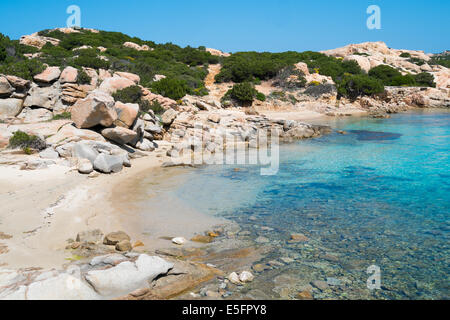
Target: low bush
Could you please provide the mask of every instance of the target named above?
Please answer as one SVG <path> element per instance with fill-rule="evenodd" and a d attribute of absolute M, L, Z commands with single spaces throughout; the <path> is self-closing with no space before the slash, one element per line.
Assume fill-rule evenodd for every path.
<path fill-rule="evenodd" d="M 81 85 L 90 84 L 92 80 L 92 79 L 83 69 L 79 69 L 78 72 L 77 79 L 77 83 Z"/>
<path fill-rule="evenodd" d="M 411 58 L 411 54 L 407 52 L 404 52 L 400 54 L 400 57 L 405 58 Z"/>
<path fill-rule="evenodd" d="M 230 97 L 238 101 L 244 105 L 251 105 L 257 94 L 257 91 L 252 84 L 248 82 L 243 82 L 245 83 L 239 83 L 234 85 L 230 92 Z"/>
<path fill-rule="evenodd" d="M 140 111 L 144 113 L 148 113 L 150 109 L 151 110 L 152 110 L 155 115 L 162 115 L 165 111 L 165 110 L 161 105 L 159 102 L 155 101 L 150 102 L 146 100 L 141 100 L 140 107 Z"/>
<path fill-rule="evenodd" d="M 0 73 L 17 76 L 24 79 L 32 80 L 34 76 L 40 73 L 46 69 L 43 63 L 35 59 L 31 59 L 29 60 L 25 60 L 14 63 L 0 65 Z"/>
<path fill-rule="evenodd" d="M 141 99 L 142 95 L 141 87 L 137 86 L 131 86 L 126 88 L 125 88 L 114 93 L 112 95 L 115 101 L 119 101 L 123 103 L 139 103 Z"/>
<path fill-rule="evenodd" d="M 12 148 L 20 148 L 25 151 L 25 152 L 30 150 L 31 149 L 38 150 L 42 150 L 46 148 L 46 144 L 43 140 L 36 136 L 32 135 L 28 135 L 27 133 L 20 131 L 16 131 L 13 135 L 9 140 L 9 147 Z"/>
<path fill-rule="evenodd" d="M 313 97 L 318 98 L 323 95 L 327 94 L 331 94 L 335 92 L 336 92 L 336 88 L 333 84 L 327 83 L 329 84 L 321 84 L 310 86 L 308 86 L 304 93 Z"/>
<path fill-rule="evenodd" d="M 417 86 L 426 87 L 436 87 L 436 84 L 434 80 L 434 76 L 433 75 L 429 73 L 423 72 L 424 73 L 420 73 L 414 76 L 415 83 Z"/>
<path fill-rule="evenodd" d="M 186 81 L 174 78 L 165 78 L 152 84 L 152 90 L 157 93 L 170 98 L 176 100 L 183 98 L 187 94 L 189 90 Z"/>
<path fill-rule="evenodd" d="M 377 94 L 384 92 L 384 86 L 381 80 L 376 79 L 366 75 L 346 75 L 342 80 L 337 83 L 337 88 L 339 96 L 343 96 L 351 99 L 355 99 L 360 96 Z"/>
<path fill-rule="evenodd" d="M 52 120 L 60 120 L 71 119 L 71 113 L 69 112 L 63 112 L 63 113 L 55 115 L 52 118 Z"/>
<path fill-rule="evenodd" d="M 273 85 L 279 87 L 286 89 L 296 89 L 305 87 L 307 82 L 305 76 L 302 72 L 295 68 L 295 66 L 291 65 L 280 70 L 274 79 Z"/>

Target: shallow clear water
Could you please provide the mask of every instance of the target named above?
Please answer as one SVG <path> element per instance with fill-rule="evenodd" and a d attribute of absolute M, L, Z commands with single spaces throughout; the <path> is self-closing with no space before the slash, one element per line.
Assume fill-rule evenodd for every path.
<path fill-rule="evenodd" d="M 347 131 L 346 135 L 335 133 L 324 137 L 281 146 L 280 172 L 274 176 L 260 176 L 259 167 L 242 166 L 240 171 L 235 170 L 236 166 L 211 166 L 189 172 L 189 179 L 174 191 L 181 200 L 200 211 L 221 215 L 236 221 L 255 238 L 262 236 L 269 239 L 271 244 L 279 246 L 279 256 L 266 257 L 272 260 L 286 255 L 296 261 L 286 266 L 286 271 L 296 276 L 303 285 L 310 280 L 325 280 L 330 277 L 340 279 L 341 285 L 317 293 L 317 298 L 353 298 L 428 299 L 449 298 L 450 169 L 450 112 L 441 112 L 411 113 L 395 115 L 390 119 L 357 119 L 334 121 L 331 126 Z M 370 264 L 381 267 L 382 290 L 371 291 L 366 288 L 367 268 Z M 290 244 L 286 241 L 291 233 L 303 233 L 311 239 L 307 244 Z"/>

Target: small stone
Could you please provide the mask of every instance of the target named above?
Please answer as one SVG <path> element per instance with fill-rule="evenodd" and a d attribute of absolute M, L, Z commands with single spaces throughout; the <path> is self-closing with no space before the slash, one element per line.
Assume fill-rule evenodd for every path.
<path fill-rule="evenodd" d="M 121 252 L 130 251 L 132 250 L 132 246 L 129 240 L 123 240 L 116 244 L 115 249 L 118 251 L 123 251 Z"/>
<path fill-rule="evenodd" d="M 239 279 L 239 277 L 237 273 L 236 272 L 232 272 L 227 278 L 230 282 L 236 285 L 240 285 L 241 283 Z"/>
<path fill-rule="evenodd" d="M 256 238 L 255 242 L 256 241 L 258 243 L 268 243 L 269 241 L 269 239 L 265 237 L 259 236 L 261 237 Z"/>
<path fill-rule="evenodd" d="M 81 174 L 91 174 L 93 171 L 93 165 L 90 160 L 86 159 L 79 159 L 78 166 L 78 172 Z"/>
<path fill-rule="evenodd" d="M 293 263 L 295 260 L 291 258 L 287 257 L 284 257 L 280 258 L 280 260 L 287 264 Z"/>
<path fill-rule="evenodd" d="M 308 291 L 302 291 L 297 294 L 297 299 L 302 300 L 312 300 L 314 299 L 310 292 Z"/>
<path fill-rule="evenodd" d="M 311 282 L 311 285 L 322 291 L 327 289 L 328 287 L 328 286 L 327 282 L 319 280 L 316 280 Z"/>
<path fill-rule="evenodd" d="M 302 234 L 292 234 L 289 241 L 292 242 L 305 242 L 309 241 L 309 238 Z"/>
<path fill-rule="evenodd" d="M 254 278 L 253 274 L 247 271 L 244 271 L 240 274 L 239 279 L 242 283 L 246 283 L 251 282 L 255 279 Z"/>
<path fill-rule="evenodd" d="M 73 242 L 72 244 L 71 242 L 70 248 L 73 249 L 78 249 L 81 245 L 81 243 L 79 242 Z"/>
<path fill-rule="evenodd" d="M 252 265 L 252 269 L 256 272 L 262 272 L 268 269 L 268 266 L 261 264 L 257 264 L 253 266 Z"/>
<path fill-rule="evenodd" d="M 221 296 L 221 294 L 220 293 L 216 291 L 208 290 L 207 292 L 206 290 L 206 295 L 207 297 L 216 298 L 220 298 Z"/>
<path fill-rule="evenodd" d="M 173 238 L 172 241 L 175 244 L 179 245 L 183 245 L 188 241 L 185 238 L 181 237 L 175 237 L 177 238 Z"/>
<path fill-rule="evenodd" d="M 108 245 L 115 245 L 124 240 L 128 240 L 129 241 L 131 240 L 129 236 L 124 232 L 122 231 L 117 231 L 119 232 L 114 232 L 107 234 L 104 238 L 103 244 Z"/>
<path fill-rule="evenodd" d="M 199 235 L 195 235 L 191 240 L 191 241 L 201 243 L 211 243 L 213 240 L 213 238 L 209 236 Z"/>
<path fill-rule="evenodd" d="M 133 248 L 140 247 L 142 247 L 146 245 L 141 241 L 137 241 L 133 244 Z"/>
<path fill-rule="evenodd" d="M 221 235 L 217 232 L 209 232 L 206 234 L 210 237 L 215 238 L 220 236 Z"/>
<path fill-rule="evenodd" d="M 91 230 L 83 231 L 78 233 L 76 238 L 76 242 L 84 242 L 95 243 L 100 242 L 103 236 L 103 234 L 101 230 L 99 229 L 94 229 L 96 230 Z"/>
<path fill-rule="evenodd" d="M 330 286 L 340 286 L 341 284 L 341 280 L 334 278 L 331 277 L 327 278 L 327 284 Z"/>
<path fill-rule="evenodd" d="M 146 295 L 150 290 L 147 288 L 141 288 L 136 290 L 129 294 L 132 296 L 135 297 L 140 297 Z"/>

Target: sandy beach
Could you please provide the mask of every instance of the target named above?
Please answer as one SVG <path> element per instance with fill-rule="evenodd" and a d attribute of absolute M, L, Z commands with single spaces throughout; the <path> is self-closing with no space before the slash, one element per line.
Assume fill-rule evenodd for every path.
<path fill-rule="evenodd" d="M 11 167 L 0 167 L 0 199 L 3 204 L 0 214 L 0 242 L 5 253 L 0 256 L 0 265 L 10 268 L 58 268 L 72 256 L 65 248 L 68 239 L 74 239 L 79 231 L 99 229 L 106 233 L 124 229 L 134 239 L 144 242 L 147 250 L 170 245 L 168 241 L 159 237 L 182 236 L 188 238 L 198 232 L 204 231 L 221 220 L 210 217 L 205 217 L 194 211 L 183 208 L 181 204 L 171 203 L 171 207 L 179 210 L 168 210 L 163 198 L 160 207 L 144 209 L 139 207 L 139 203 L 152 195 L 141 189 L 140 181 L 146 175 L 155 176 L 154 183 L 158 190 L 170 187 L 165 182 L 178 171 L 171 169 L 160 169 L 162 159 L 155 156 L 151 156 L 134 160 L 132 167 L 113 175 L 102 175 L 96 178 L 82 176 L 66 167 L 56 166 L 36 171 L 24 171 Z M 169 183 L 174 183 L 173 178 Z"/>

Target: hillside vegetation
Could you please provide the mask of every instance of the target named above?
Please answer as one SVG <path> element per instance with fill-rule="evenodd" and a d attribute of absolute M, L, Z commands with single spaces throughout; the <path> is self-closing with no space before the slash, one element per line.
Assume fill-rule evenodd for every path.
<path fill-rule="evenodd" d="M 99 69 L 110 69 L 114 71 L 130 72 L 139 75 L 143 86 L 151 88 L 155 87 L 155 91 L 164 94 L 169 97 L 178 99 L 186 94 L 203 95 L 208 93 L 204 86 L 204 82 L 209 64 L 215 64 L 219 62 L 219 57 L 211 55 L 204 47 L 197 48 L 187 47 L 183 48 L 170 43 L 164 44 L 157 44 L 151 41 L 146 41 L 117 32 L 111 32 L 101 31 L 96 33 L 81 29 L 79 33 L 64 33 L 58 30 L 47 30 L 39 32 L 40 36 L 50 37 L 60 40 L 59 46 L 48 43 L 40 50 L 33 47 L 23 45 L 0 34 L 0 73 L 10 74 L 31 80 L 33 76 L 43 70 L 43 63 L 53 66 L 65 67 L 70 66 L 80 69 L 84 67 Z M 124 42 L 132 42 L 141 45 L 146 45 L 151 49 L 147 51 L 141 51 L 123 46 Z M 161 83 L 153 81 L 155 75 L 164 75 L 168 78 Z M 40 51 L 39 56 L 28 60 L 23 54 L 28 53 L 38 53 Z M 98 47 L 107 48 L 102 52 Z M 175 92 L 174 97 L 170 94 Z"/>
<path fill-rule="evenodd" d="M 103 31 L 95 32 L 83 29 L 76 33 L 64 33 L 56 29 L 38 32 L 39 36 L 54 38 L 59 40 L 59 44 L 54 45 L 49 42 L 40 49 L 20 44 L 18 40 L 12 40 L 0 34 L 0 73 L 15 75 L 30 80 L 45 69 L 44 64 L 62 67 L 72 66 L 80 70 L 80 83 L 86 83 L 90 81 L 83 72 L 83 67 L 116 71 L 129 72 L 139 75 L 143 86 L 149 88 L 154 92 L 176 100 L 180 99 L 187 94 L 203 96 L 208 94 L 204 81 L 210 64 L 223 64 L 221 71 L 216 77 L 217 82 L 227 82 L 242 83 L 251 96 L 257 94 L 249 89 L 248 83 L 258 84 L 263 80 L 273 80 L 278 83 L 282 83 L 297 71 L 293 70 L 293 65 L 299 62 L 306 63 L 311 74 L 317 73 L 321 75 L 331 77 L 335 83 L 340 95 L 351 98 L 383 92 L 385 86 L 420 86 L 431 87 L 435 86 L 432 75 L 427 73 L 414 74 L 405 74 L 385 64 L 374 68 L 366 74 L 354 60 L 347 61 L 313 51 L 275 53 L 239 52 L 227 57 L 220 57 L 212 55 L 203 47 L 196 48 L 188 47 L 183 48 L 172 43 L 158 44 L 120 33 Z M 432 63 L 448 66 L 450 55 L 440 55 L 433 58 Z M 149 50 L 138 50 L 123 45 L 128 41 L 140 46 L 146 46 Z M 291 88 L 306 86 L 301 75 L 295 74 L 300 80 Z M 156 82 L 155 75 L 163 75 L 167 77 Z M 30 60 L 25 54 L 34 54 Z"/>

